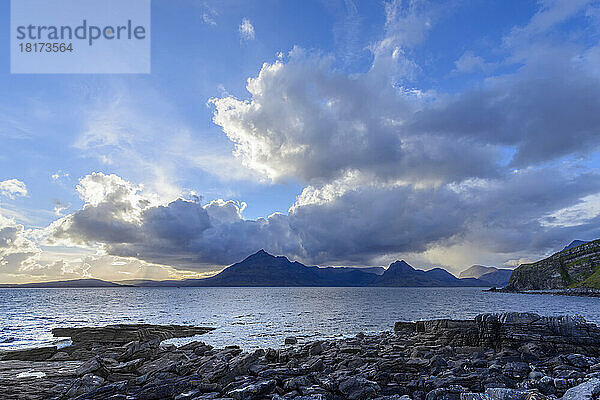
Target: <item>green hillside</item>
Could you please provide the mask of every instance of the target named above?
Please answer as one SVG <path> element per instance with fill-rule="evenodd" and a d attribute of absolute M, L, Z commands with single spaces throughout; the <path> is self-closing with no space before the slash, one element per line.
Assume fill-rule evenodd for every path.
<path fill-rule="evenodd" d="M 596 288 L 600 289 L 600 239 L 565 249 L 547 258 L 533 263 L 521 265 L 513 271 L 507 289 L 512 290 L 532 290 L 561 289 L 581 287 Z"/>

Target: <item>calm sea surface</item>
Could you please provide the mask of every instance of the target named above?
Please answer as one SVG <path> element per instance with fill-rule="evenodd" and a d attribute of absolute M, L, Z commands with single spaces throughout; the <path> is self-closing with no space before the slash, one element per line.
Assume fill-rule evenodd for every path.
<path fill-rule="evenodd" d="M 0 289 L 0 349 L 37 346 L 57 342 L 50 332 L 53 327 L 101 325 L 119 323 L 184 324 L 211 326 L 217 328 L 214 332 L 202 336 L 200 340 L 216 346 L 236 344 L 246 349 L 281 346 L 286 336 L 294 335 L 301 339 L 341 337 L 358 333 L 391 330 L 395 321 L 440 318 L 469 318 L 484 312 L 529 311 L 544 315 L 579 314 L 591 322 L 600 324 L 600 299 L 559 296 L 494 293 L 485 292 L 478 288 L 87 288 L 83 289 Z"/>

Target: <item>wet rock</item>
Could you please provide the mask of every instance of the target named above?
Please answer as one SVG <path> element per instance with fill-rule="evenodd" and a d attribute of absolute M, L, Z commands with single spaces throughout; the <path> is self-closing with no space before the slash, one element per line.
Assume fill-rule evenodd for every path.
<path fill-rule="evenodd" d="M 230 368 L 233 373 L 237 375 L 243 375 L 248 374 L 249 368 L 259 360 L 264 354 L 264 350 L 258 350 L 253 353 L 249 354 L 243 353 L 239 355 L 234 358 L 229 362 Z"/>
<path fill-rule="evenodd" d="M 445 388 L 441 388 L 435 389 L 426 394 L 426 400 L 461 400 L 461 393 L 466 392 L 465 388 L 458 386 L 452 386 Z"/>
<path fill-rule="evenodd" d="M 201 380 L 200 376 L 194 375 L 196 376 L 176 377 L 166 379 L 162 379 L 158 382 L 150 382 L 142 387 L 142 388 L 131 393 L 133 398 L 141 400 L 154 400 L 172 398 L 180 394 L 194 389 L 194 383 Z"/>
<path fill-rule="evenodd" d="M 502 372 L 507 376 L 514 379 L 522 379 L 526 378 L 531 370 L 527 363 L 519 362 L 509 362 L 503 367 Z"/>
<path fill-rule="evenodd" d="M 270 348 L 268 348 L 265 350 L 265 354 L 264 356 L 266 360 L 271 361 L 276 361 L 279 357 L 278 351 L 274 349 Z"/>
<path fill-rule="evenodd" d="M 233 399 L 246 400 L 260 399 L 269 394 L 272 393 L 276 386 L 276 380 L 265 380 L 254 384 L 250 384 L 238 389 L 231 390 L 226 394 Z"/>
<path fill-rule="evenodd" d="M 108 367 L 108 370 L 112 373 L 135 373 L 140 366 L 146 361 L 140 358 L 141 359 L 135 359 L 127 362 L 119 363 L 115 365 Z"/>
<path fill-rule="evenodd" d="M 100 361 L 100 357 L 96 357 L 92 358 L 84 363 L 78 368 L 77 367 L 76 373 L 78 376 L 82 376 L 87 374 L 96 372 L 97 371 L 103 367 Z"/>
<path fill-rule="evenodd" d="M 283 389 L 287 391 L 297 390 L 301 392 L 302 391 L 298 389 L 309 387 L 313 385 L 313 382 L 306 376 L 297 376 L 299 377 L 294 377 L 287 380 L 285 382 L 283 386 Z"/>
<path fill-rule="evenodd" d="M 323 347 L 322 342 L 318 341 L 319 342 L 312 343 L 309 347 L 308 352 L 310 356 L 314 356 L 322 354 L 324 350 Z"/>
<path fill-rule="evenodd" d="M 60 361 L 69 360 L 70 358 L 69 354 L 67 352 L 59 351 L 49 358 L 50 361 Z"/>
<path fill-rule="evenodd" d="M 567 379 L 561 378 L 555 378 L 553 381 L 554 387 L 561 390 L 566 389 L 570 386 L 569 385 Z"/>
<path fill-rule="evenodd" d="M 460 400 L 490 400 L 490 398 L 487 394 L 483 393 L 461 393 L 460 396 Z"/>
<path fill-rule="evenodd" d="M 517 348 L 527 343 L 537 343 L 541 346 L 549 349 L 554 348 L 568 349 L 575 353 L 580 349 L 590 353 L 594 353 L 593 346 L 600 344 L 600 329 L 592 324 L 587 324 L 583 317 L 575 316 L 544 317 L 531 313 L 507 313 L 503 314 L 484 314 L 476 317 L 479 334 L 477 339 L 478 344 L 496 348 L 507 347 Z"/>
<path fill-rule="evenodd" d="M 569 354 L 564 357 L 567 364 L 578 368 L 582 368 L 585 369 L 591 366 L 593 363 L 591 358 L 581 354 Z"/>
<path fill-rule="evenodd" d="M 428 367 L 430 368 L 430 372 L 432 375 L 436 375 L 442 371 L 446 368 L 448 364 L 444 357 L 440 355 L 434 355 L 428 362 Z"/>
<path fill-rule="evenodd" d="M 540 392 L 546 395 L 554 394 L 556 392 L 553 380 L 551 377 L 547 376 L 543 376 L 543 377 L 536 381 L 534 385 Z"/>
<path fill-rule="evenodd" d="M 532 371 L 528 374 L 528 378 L 534 380 L 540 380 L 544 375 L 542 372 L 538 371 Z"/>
<path fill-rule="evenodd" d="M 600 379 L 596 378 L 580 384 L 567 390 L 561 399 L 564 400 L 592 400 L 596 396 L 600 395 Z"/>
<path fill-rule="evenodd" d="M 401 325 L 394 333 L 387 332 L 335 340 L 307 342 L 297 346 L 244 352 L 236 346 L 215 349 L 201 342 L 195 341 L 180 347 L 160 345 L 161 334 L 151 333 L 126 342 L 107 343 L 97 342 L 97 346 L 88 348 L 60 349 L 72 360 L 86 358 L 71 365 L 70 375 L 60 375 L 61 366 L 72 362 L 54 352 L 55 361 L 38 362 L 0 361 L 0 392 L 5 399 L 28 399 L 67 398 L 104 399 L 153 399 L 166 398 L 199 400 L 219 398 L 250 399 L 268 398 L 373 399 L 400 399 L 425 400 L 429 398 L 471 400 L 510 399 L 543 400 L 584 389 L 586 383 L 600 378 L 600 348 L 582 344 L 580 339 L 586 335 L 594 344 L 596 328 L 577 319 L 550 319 L 529 314 L 511 314 L 480 316 L 471 321 L 436 320 Z M 20 372 L 2 375 L 2 363 L 9 363 Z M 540 332 L 551 332 L 549 344 L 540 339 Z"/>
<path fill-rule="evenodd" d="M 137 369 L 141 375 L 152 372 L 152 373 L 159 372 L 176 372 L 178 365 L 183 361 L 188 359 L 184 354 L 178 353 L 167 353 L 157 359 L 143 363 L 143 365 L 137 367 Z"/>
<path fill-rule="evenodd" d="M 57 346 L 50 346 L 48 347 L 34 348 L 18 350 L 13 350 L 4 352 L 0 352 L 0 360 L 8 360 L 31 361 L 41 361 L 49 359 L 57 353 Z"/>
<path fill-rule="evenodd" d="M 123 392 L 127 386 L 127 382 L 126 381 L 122 382 L 112 383 L 96 388 L 89 392 L 82 394 L 74 399 L 81 400 L 100 400 L 107 399 L 113 396 Z"/>
<path fill-rule="evenodd" d="M 285 338 L 284 343 L 287 345 L 293 345 L 298 343 L 298 341 L 296 337 L 294 336 L 290 336 Z"/>
<path fill-rule="evenodd" d="M 130 324 L 118 324 L 101 327 L 61 328 L 55 328 L 51 331 L 55 337 L 70 337 L 74 347 L 81 346 L 93 347 L 98 346 L 113 346 L 124 345 L 132 341 L 147 342 L 158 339 L 160 341 L 172 338 L 189 337 L 206 333 L 215 329 L 210 327 L 198 327 L 192 326 L 170 325 Z"/>
<path fill-rule="evenodd" d="M 354 376 L 341 381 L 338 386 L 338 390 L 349 400 L 361 400 L 374 397 L 380 389 L 379 385 L 376 382 L 370 381 L 361 376 Z"/>
<path fill-rule="evenodd" d="M 67 390 L 66 395 L 68 397 L 76 397 L 85 393 L 91 392 L 100 387 L 105 381 L 102 377 L 88 373 L 82 377 L 73 382 L 72 386 Z"/>
<path fill-rule="evenodd" d="M 525 390 L 521 390 L 506 388 L 489 388 L 484 392 L 489 398 L 491 400 L 527 400 L 527 396 L 531 393 Z"/>
<path fill-rule="evenodd" d="M 346 344 L 344 345 L 339 347 L 339 351 L 342 353 L 351 354 L 355 354 L 360 353 L 362 349 L 360 346 L 351 344 Z"/>
<path fill-rule="evenodd" d="M 415 332 L 416 330 L 416 325 L 418 325 L 414 322 L 409 322 L 399 321 L 401 322 L 396 322 L 394 326 L 394 331 L 397 332 Z"/>
<path fill-rule="evenodd" d="M 531 393 L 530 393 L 526 396 L 525 400 L 550 400 L 551 398 L 539 393 L 533 392 Z"/>
<path fill-rule="evenodd" d="M 322 359 L 320 358 L 310 359 L 305 365 L 304 363 L 304 368 L 309 372 L 319 372 L 324 370 L 325 369 L 325 365 Z"/>

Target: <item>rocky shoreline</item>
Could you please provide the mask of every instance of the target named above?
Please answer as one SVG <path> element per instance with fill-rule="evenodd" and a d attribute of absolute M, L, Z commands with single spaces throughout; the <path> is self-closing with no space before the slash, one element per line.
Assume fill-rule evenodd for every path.
<path fill-rule="evenodd" d="M 570 296 L 581 297 L 600 297 L 600 289 L 588 288 L 578 288 L 556 289 L 532 290 L 518 290 L 507 288 L 503 288 L 499 289 L 494 287 L 493 288 L 486 290 L 492 292 L 512 293 L 525 294 L 533 294 L 556 295 Z"/>
<path fill-rule="evenodd" d="M 487 400 L 531 400 L 552 399 L 579 400 L 596 399 L 600 392 L 600 328 L 579 317 L 543 317 L 528 313 L 481 314 L 473 320 L 438 320 L 396 323 L 393 331 L 372 335 L 360 334 L 352 338 L 301 343 L 290 337 L 281 349 L 261 349 L 248 354 L 235 345 L 217 349 L 196 340 L 180 347 L 160 343 L 163 339 L 197 335 L 211 331 L 206 327 L 138 325 L 116 325 L 99 328 L 63 328 L 52 331 L 57 336 L 70 336 L 73 344 L 60 350 L 55 347 L 0 353 L 0 391 L 3 399 L 308 399 Z"/>

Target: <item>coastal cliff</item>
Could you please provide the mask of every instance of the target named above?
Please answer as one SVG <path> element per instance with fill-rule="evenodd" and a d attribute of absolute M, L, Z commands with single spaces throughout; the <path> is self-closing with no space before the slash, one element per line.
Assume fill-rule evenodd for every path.
<path fill-rule="evenodd" d="M 600 289 L 600 240 L 583 243 L 573 247 L 569 247 L 545 259 L 533 263 L 521 265 L 513 271 L 506 289 L 510 291 L 543 290 L 548 290 L 578 288 L 587 288 Z"/>

